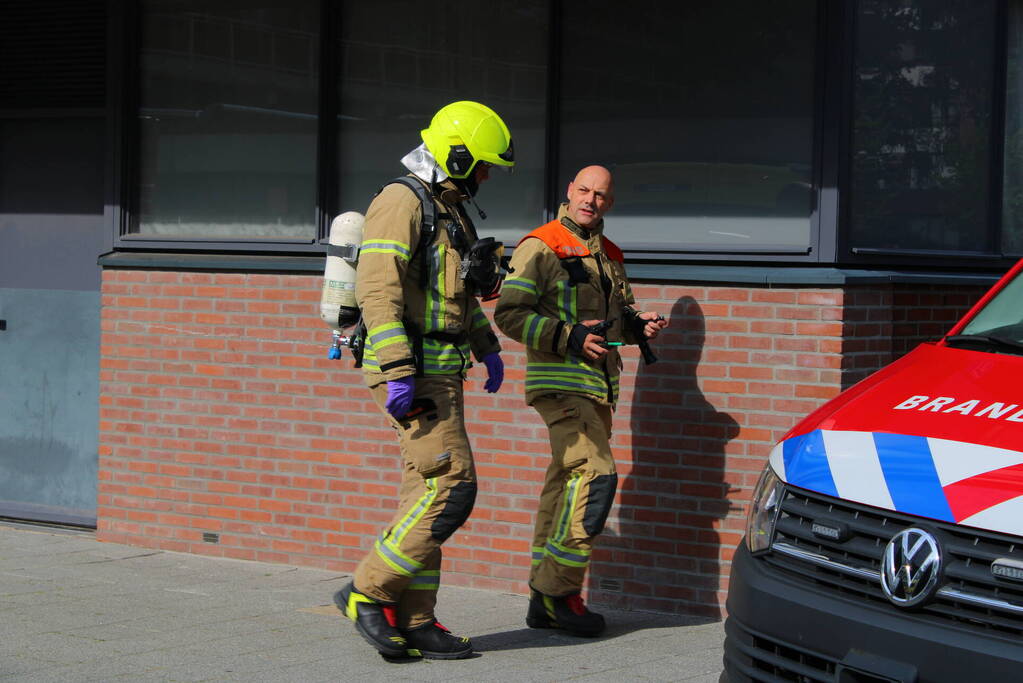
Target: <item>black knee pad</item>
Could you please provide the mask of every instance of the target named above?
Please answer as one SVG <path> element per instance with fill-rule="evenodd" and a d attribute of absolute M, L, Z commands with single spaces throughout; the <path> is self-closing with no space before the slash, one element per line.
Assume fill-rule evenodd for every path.
<path fill-rule="evenodd" d="M 475 482 L 463 482 L 458 483 L 451 488 L 443 509 L 432 525 L 431 530 L 432 537 L 441 542 L 445 541 L 459 528 L 463 525 L 470 515 L 473 509 L 477 493 L 477 486 Z"/>
<path fill-rule="evenodd" d="M 601 533 L 611 508 L 616 491 L 618 479 L 617 474 L 595 476 L 588 488 L 588 498 L 583 520 L 583 527 L 588 536 L 595 536 Z"/>

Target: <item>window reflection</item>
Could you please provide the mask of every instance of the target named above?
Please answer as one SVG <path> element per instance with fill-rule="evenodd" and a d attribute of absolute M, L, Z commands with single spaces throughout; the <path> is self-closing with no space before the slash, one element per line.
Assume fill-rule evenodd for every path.
<path fill-rule="evenodd" d="M 1002 253 L 1023 254 L 1023 2 L 1016 0 L 1009 5 L 1008 55 L 1006 93 L 1006 113 L 1004 147 L 1004 173 L 1002 239 Z"/>
<path fill-rule="evenodd" d="M 295 238 L 311 241 L 315 236 L 317 96 L 319 61 L 319 3 L 315 0 L 286 0 L 241 4 L 224 0 L 146 0 L 141 7 L 140 97 L 139 120 L 140 148 L 137 232 L 149 237 L 216 238 Z"/>
<path fill-rule="evenodd" d="M 855 112 L 852 169 L 852 207 L 851 234 L 853 247 L 894 249 L 987 251 L 991 249 L 988 227 L 989 149 L 995 6 L 990 0 L 908 0 L 896 3 L 885 0 L 862 0 L 859 4 L 854 83 Z"/>
<path fill-rule="evenodd" d="M 577 15 L 573 4 L 565 2 L 560 183 L 563 188 L 581 166 L 598 163 L 613 169 L 616 185 L 616 204 L 608 219 L 615 239 L 630 246 L 650 245 L 668 249 L 724 247 L 735 249 L 781 248 L 805 251 L 810 243 L 810 216 L 812 205 L 813 95 L 816 25 L 815 4 L 794 0 L 770 3 L 736 0 L 712 3 L 664 1 L 643 2 L 643 12 L 629 13 L 629 21 L 620 21 L 621 4 L 610 2 L 589 3 L 585 12 Z"/>
<path fill-rule="evenodd" d="M 548 25 L 547 3 L 540 0 L 501 0 L 485 3 L 457 0 L 445 4 L 443 12 L 432 4 L 404 0 L 388 0 L 371 3 L 344 3 L 340 28 L 339 208 L 364 212 L 376 191 L 390 179 L 407 172 L 399 160 L 421 142 L 420 131 L 427 127 L 436 110 L 456 100 L 478 100 L 495 110 L 507 124 L 513 136 L 516 164 L 513 175 L 495 171 L 476 197 L 488 217 L 485 222 L 469 211 L 480 232 L 512 244 L 542 222 Z"/>

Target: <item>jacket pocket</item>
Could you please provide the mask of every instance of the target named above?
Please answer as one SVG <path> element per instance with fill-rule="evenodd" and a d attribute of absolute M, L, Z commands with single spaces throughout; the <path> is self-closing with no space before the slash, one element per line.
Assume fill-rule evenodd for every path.
<path fill-rule="evenodd" d="M 445 292 L 447 300 L 459 300 L 463 297 L 465 289 L 465 283 L 460 274 L 461 258 L 459 252 L 450 245 L 444 245 L 445 279 Z"/>
<path fill-rule="evenodd" d="M 435 319 L 431 329 L 451 333 L 455 333 L 465 328 L 466 304 L 466 289 L 464 280 L 460 277 L 461 258 L 458 252 L 447 243 L 437 244 L 436 265 L 440 272 L 436 274 L 431 297 L 433 301 L 427 303 L 429 317 Z"/>

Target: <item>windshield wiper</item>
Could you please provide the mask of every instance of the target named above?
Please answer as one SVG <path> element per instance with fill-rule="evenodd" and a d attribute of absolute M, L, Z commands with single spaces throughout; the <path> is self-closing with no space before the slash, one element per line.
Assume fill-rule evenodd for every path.
<path fill-rule="evenodd" d="M 993 348 L 1012 351 L 1023 354 L 1023 342 L 1008 338 L 989 334 L 961 334 L 951 336 L 946 338 L 945 342 L 952 345 L 965 344 L 963 345 L 977 344 Z"/>

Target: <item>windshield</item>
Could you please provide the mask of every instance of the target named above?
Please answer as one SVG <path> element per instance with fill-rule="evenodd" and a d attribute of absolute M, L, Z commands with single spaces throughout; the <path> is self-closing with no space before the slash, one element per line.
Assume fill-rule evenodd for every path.
<path fill-rule="evenodd" d="M 1023 343 L 1023 277 L 1017 276 L 996 295 L 961 331 L 961 335 L 993 336 L 1001 340 Z"/>

